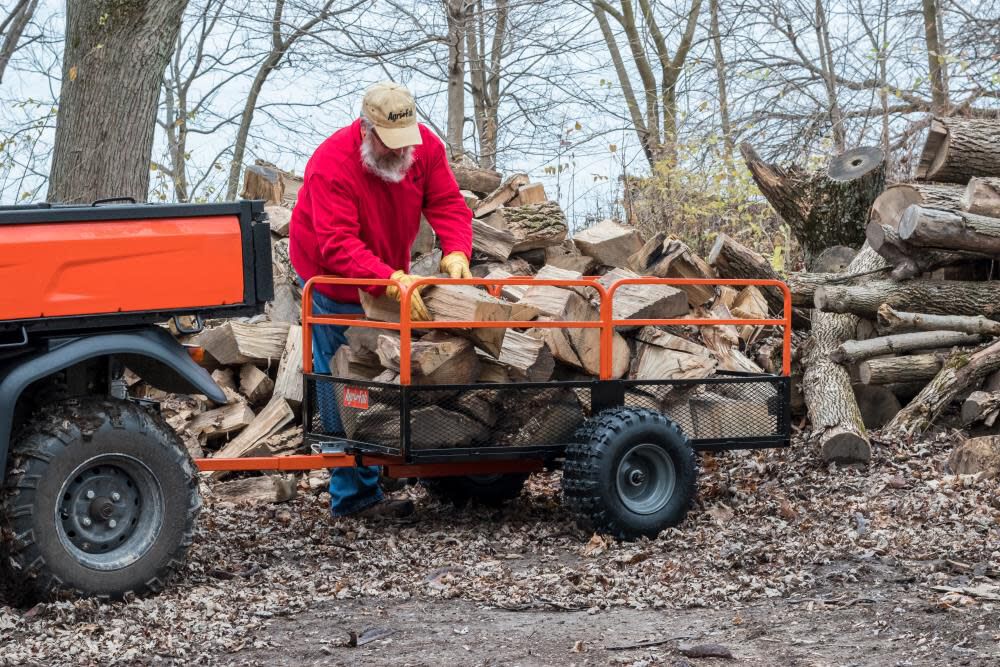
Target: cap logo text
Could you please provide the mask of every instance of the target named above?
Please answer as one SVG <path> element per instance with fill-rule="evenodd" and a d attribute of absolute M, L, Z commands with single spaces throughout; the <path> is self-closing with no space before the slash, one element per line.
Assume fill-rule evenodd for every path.
<path fill-rule="evenodd" d="M 401 119 L 411 117 L 414 115 L 412 109 L 408 108 L 402 111 L 393 111 L 388 114 L 387 118 L 390 122 L 394 122 Z"/>

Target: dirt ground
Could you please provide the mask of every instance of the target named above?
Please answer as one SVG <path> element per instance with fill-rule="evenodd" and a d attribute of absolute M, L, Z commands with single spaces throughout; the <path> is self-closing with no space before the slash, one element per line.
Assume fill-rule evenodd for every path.
<path fill-rule="evenodd" d="M 944 436 L 889 449 L 881 446 L 867 470 L 824 466 L 801 441 L 791 450 L 704 456 L 698 499 L 683 525 L 653 539 L 623 544 L 579 531 L 559 503 L 559 473 L 534 476 L 520 498 L 500 511 L 473 506 L 460 511 L 429 496 L 420 486 L 407 489 L 418 505 L 415 517 L 397 522 L 369 523 L 328 519 L 326 497 L 303 494 L 289 504 L 263 507 L 232 506 L 212 501 L 210 486 L 197 538 L 182 576 L 161 595 L 116 603 L 82 600 L 42 603 L 28 609 L 0 605 L 0 665 L 154 664 L 283 665 L 990 665 L 1000 664 L 1000 489 L 997 480 L 948 475 L 943 464 L 954 443 Z"/>

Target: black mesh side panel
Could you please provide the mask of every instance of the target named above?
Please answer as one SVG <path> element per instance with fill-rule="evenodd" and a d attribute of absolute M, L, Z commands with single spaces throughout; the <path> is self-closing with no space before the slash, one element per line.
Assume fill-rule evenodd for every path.
<path fill-rule="evenodd" d="M 310 432 L 316 436 L 335 436 L 399 451 L 401 447 L 401 435 L 402 389 L 397 385 L 341 381 L 330 378 L 308 378 L 311 411 Z M 336 419 L 330 416 L 335 412 L 339 417 L 341 428 L 337 428 Z"/>
<path fill-rule="evenodd" d="M 715 379 L 695 383 L 663 384 L 628 383 L 625 401 L 627 405 L 660 411 L 679 425 L 683 432 L 695 441 L 720 441 L 756 438 L 780 438 L 785 436 L 785 395 L 782 378 L 769 378 L 751 381 Z"/>
<path fill-rule="evenodd" d="M 585 387 L 534 387 L 529 384 L 512 385 L 485 384 L 459 389 L 440 389 L 428 387 L 413 387 L 411 396 L 410 429 L 411 445 L 415 453 L 422 450 L 443 450 L 471 448 L 516 448 L 564 445 L 570 442 L 574 432 L 590 413 L 590 389 Z"/>

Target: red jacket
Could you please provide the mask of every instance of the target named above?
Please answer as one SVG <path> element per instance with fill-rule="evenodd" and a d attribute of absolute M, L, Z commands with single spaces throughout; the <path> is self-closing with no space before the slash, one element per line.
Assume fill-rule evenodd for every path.
<path fill-rule="evenodd" d="M 447 161 L 443 142 L 424 126 L 419 125 L 423 143 L 415 147 L 414 162 L 401 183 L 390 183 L 366 170 L 360 156 L 360 120 L 339 130 L 321 144 L 307 164 L 290 222 L 290 261 L 303 280 L 322 274 L 361 278 L 388 278 L 396 270 L 409 270 L 411 246 L 417 235 L 422 211 L 438 236 L 444 254 L 461 251 L 471 258 L 472 213 L 466 204 Z M 358 303 L 357 287 L 317 286 L 322 293 L 339 302 Z M 381 293 L 382 288 L 369 288 L 370 292 Z"/>

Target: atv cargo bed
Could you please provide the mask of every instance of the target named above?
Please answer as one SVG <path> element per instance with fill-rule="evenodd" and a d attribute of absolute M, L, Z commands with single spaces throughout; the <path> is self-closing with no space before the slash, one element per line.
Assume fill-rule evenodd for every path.
<path fill-rule="evenodd" d="M 33 332 L 118 327 L 163 322 L 180 313 L 204 318 L 250 316 L 260 311 L 263 303 L 272 298 L 270 234 L 262 201 L 242 201 L 219 204 L 164 205 L 140 204 L 0 207 L 0 280 L 5 298 L 0 299 L 0 344 L 13 345 Z"/>

